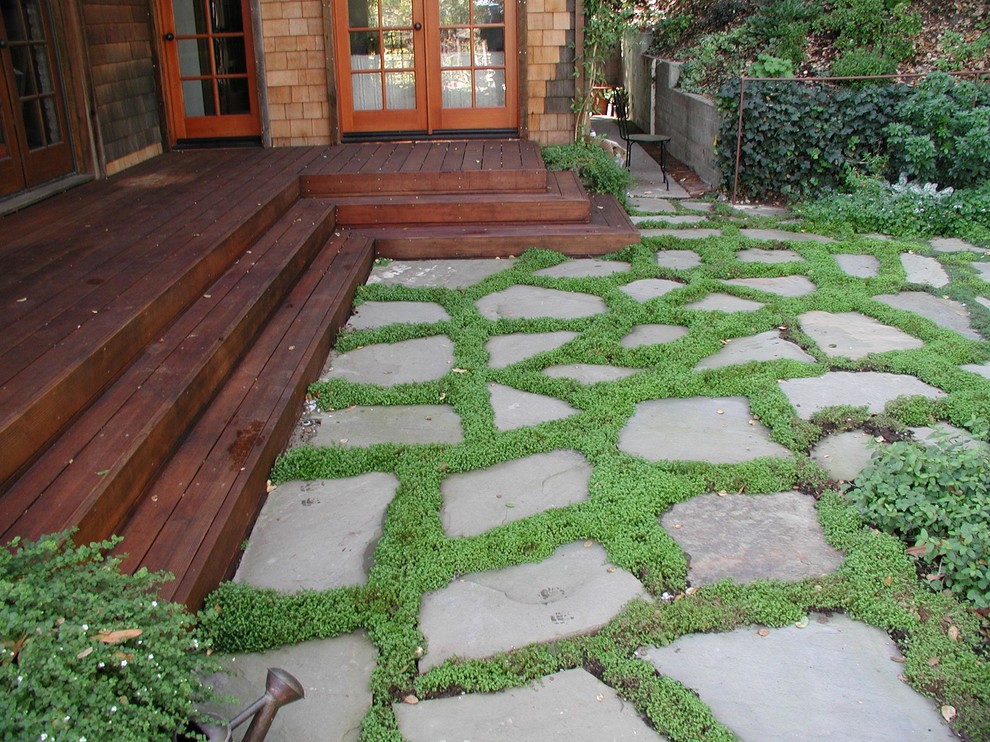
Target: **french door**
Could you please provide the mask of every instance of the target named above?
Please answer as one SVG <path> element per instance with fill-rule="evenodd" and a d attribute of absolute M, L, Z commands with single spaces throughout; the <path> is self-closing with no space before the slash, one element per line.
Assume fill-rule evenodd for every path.
<path fill-rule="evenodd" d="M 72 155 L 67 133 L 60 75 L 46 0 L 0 0 L 0 197 L 71 172 L 73 168 Z"/>
<path fill-rule="evenodd" d="M 163 34 L 163 62 L 166 98 L 172 137 L 176 140 L 256 137 L 261 133 L 253 38 L 249 0 L 160 0 Z"/>
<path fill-rule="evenodd" d="M 385 132 L 431 133 L 449 131 L 517 129 L 515 0 L 347 0 L 338 4 L 334 22 L 341 125 L 343 134 Z"/>

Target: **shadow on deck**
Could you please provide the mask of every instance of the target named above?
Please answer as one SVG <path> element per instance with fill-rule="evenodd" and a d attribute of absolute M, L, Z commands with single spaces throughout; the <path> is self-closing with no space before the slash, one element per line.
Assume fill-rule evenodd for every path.
<path fill-rule="evenodd" d="M 572 173 L 547 173 L 535 143 L 515 141 L 464 142 L 346 145 L 337 147 L 177 152 L 160 157 L 110 180 L 90 183 L 2 219 L 0 228 L 0 538 L 28 537 L 75 527 L 79 542 L 124 535 L 125 568 L 166 569 L 177 577 L 162 588 L 163 596 L 195 607 L 229 572 L 264 500 L 268 473 L 298 417 L 308 384 L 316 379 L 336 334 L 347 318 L 356 288 L 366 279 L 374 258 L 504 257 L 537 246 L 575 255 L 595 255 L 615 251 L 640 239 L 626 214 L 611 197 L 588 196 Z"/>

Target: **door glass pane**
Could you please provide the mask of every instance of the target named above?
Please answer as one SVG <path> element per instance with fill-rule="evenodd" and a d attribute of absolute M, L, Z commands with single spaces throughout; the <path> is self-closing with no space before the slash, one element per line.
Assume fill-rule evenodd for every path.
<path fill-rule="evenodd" d="M 348 20 L 349 28 L 377 28 L 379 25 L 378 14 L 378 0 L 348 0 Z"/>
<path fill-rule="evenodd" d="M 218 90 L 221 115 L 244 114 L 250 113 L 250 102 L 248 82 L 247 77 L 237 77 L 233 78 L 218 78 Z"/>
<path fill-rule="evenodd" d="M 400 27 L 412 25 L 412 0 L 382 0 L 382 25 L 385 27 Z"/>
<path fill-rule="evenodd" d="M 412 69 L 414 60 L 413 31 L 391 31 L 384 34 L 385 50 L 385 61 L 384 68 L 389 69 Z"/>
<path fill-rule="evenodd" d="M 480 108 L 491 107 L 504 107 L 506 102 L 505 83 L 505 70 L 477 70 L 475 76 L 476 106 Z"/>
<path fill-rule="evenodd" d="M 504 0 L 474 0 L 474 17 L 473 22 L 477 24 L 499 24 L 504 23 Z"/>
<path fill-rule="evenodd" d="M 214 33 L 242 33 L 244 29 L 242 12 L 240 0 L 210 0 L 211 9 L 213 14 L 212 26 Z"/>
<path fill-rule="evenodd" d="M 195 39 L 177 40 L 180 69 L 180 76 L 187 77 L 207 76 L 211 74 L 209 47 L 208 39 L 203 38 Z"/>
<path fill-rule="evenodd" d="M 387 108 L 391 110 L 411 110 L 416 108 L 415 83 L 415 76 L 413 72 L 400 72 L 396 73 L 387 73 L 385 77 Z"/>
<path fill-rule="evenodd" d="M 441 67 L 447 68 L 452 67 L 471 67 L 470 29 L 442 29 L 440 38 L 441 56 Z"/>
<path fill-rule="evenodd" d="M 10 46 L 12 60 L 13 72 L 18 97 L 30 96 L 38 93 L 37 81 L 30 60 L 29 46 Z"/>
<path fill-rule="evenodd" d="M 9 0 L 4 0 L 0 5 L 8 41 L 22 41 L 27 39 L 27 33 L 21 11 L 22 9 L 20 3 Z"/>
<path fill-rule="evenodd" d="M 504 66 L 505 60 L 504 49 L 505 45 L 503 28 L 483 28 L 474 30 L 474 63 L 476 67 Z"/>
<path fill-rule="evenodd" d="M 24 125 L 25 136 L 29 149 L 37 149 L 45 146 L 44 126 L 40 101 L 37 99 L 30 99 L 22 102 L 22 113 Z"/>
<path fill-rule="evenodd" d="M 207 29 L 204 0 L 172 0 L 175 26 L 175 33 L 180 36 L 186 35 L 205 34 Z"/>
<path fill-rule="evenodd" d="M 352 74 L 353 107 L 355 111 L 378 111 L 383 110 L 382 89 L 382 76 L 378 73 L 371 74 Z"/>
<path fill-rule="evenodd" d="M 472 108 L 471 70 L 443 70 L 441 74 L 442 94 L 442 108 Z"/>
<path fill-rule="evenodd" d="M 182 82 L 182 87 L 185 113 L 186 117 L 192 117 L 216 114 L 211 80 L 187 80 Z"/>
<path fill-rule="evenodd" d="M 217 75 L 247 74 L 247 66 L 245 42 L 243 37 L 223 37 L 214 39 L 214 47 Z"/>
<path fill-rule="evenodd" d="M 351 70 L 379 69 L 381 64 L 378 44 L 379 38 L 378 32 L 350 32 L 351 60 Z"/>
<path fill-rule="evenodd" d="M 440 0 L 440 21 L 442 26 L 451 25 L 465 25 L 470 23 L 470 0 Z"/>

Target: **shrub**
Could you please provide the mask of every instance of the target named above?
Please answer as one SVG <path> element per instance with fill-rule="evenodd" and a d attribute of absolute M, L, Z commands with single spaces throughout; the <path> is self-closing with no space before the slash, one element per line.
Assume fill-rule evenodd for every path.
<path fill-rule="evenodd" d="M 834 0 L 831 12 L 822 15 L 818 23 L 820 29 L 836 33 L 835 45 L 840 51 L 861 47 L 871 48 L 898 62 L 907 60 L 914 51 L 914 38 L 922 29 L 920 14 L 909 10 L 909 3 L 902 0 Z"/>
<path fill-rule="evenodd" d="M 869 76 L 893 74 L 897 72 L 897 63 L 879 51 L 863 47 L 859 47 L 842 51 L 832 63 L 831 74 L 840 77 Z"/>
<path fill-rule="evenodd" d="M 753 77 L 794 77 L 794 64 L 788 59 L 784 59 L 761 53 L 758 57 L 757 61 L 751 66 L 749 75 Z"/>
<path fill-rule="evenodd" d="M 958 439 L 943 438 L 927 445 L 906 441 L 897 442 L 878 449 L 848 495 L 865 519 L 879 528 L 904 540 L 931 566 L 930 585 L 937 590 L 948 589 L 980 608 L 990 607 L 990 494 L 990 456 L 986 448 Z"/>
<path fill-rule="evenodd" d="M 65 740 L 131 740 L 168 739 L 196 715 L 195 705 L 210 695 L 199 678 L 218 669 L 192 634 L 194 620 L 181 605 L 155 600 L 154 588 L 168 577 L 141 570 L 132 577 L 119 572 L 119 558 L 105 555 L 118 541 L 75 546 L 67 534 L 45 536 L 35 543 L 16 539 L 0 550 L 0 625 L 3 633 L 0 654 L 0 739 Z"/>
<path fill-rule="evenodd" d="M 821 4 L 816 0 L 766 0 L 749 19 L 747 24 L 749 34 L 772 55 L 796 63 L 804 59 L 807 40 L 814 20 L 821 12 Z"/>
<path fill-rule="evenodd" d="M 602 147 L 600 141 L 579 141 L 566 145 L 554 145 L 544 148 L 542 154 L 548 169 L 557 171 L 566 170 L 576 171 L 585 187 L 596 193 L 611 193 L 624 204 L 626 200 L 626 191 L 632 184 L 632 178 L 628 171 L 616 162 L 614 158 Z"/>

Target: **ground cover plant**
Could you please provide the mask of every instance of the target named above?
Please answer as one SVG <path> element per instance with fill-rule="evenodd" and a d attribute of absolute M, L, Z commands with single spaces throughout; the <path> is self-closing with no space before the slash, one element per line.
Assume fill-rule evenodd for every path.
<path fill-rule="evenodd" d="M 167 578 L 143 569 L 132 576 L 119 572 L 120 557 L 107 556 L 115 541 L 75 547 L 68 534 L 53 534 L 34 542 L 13 541 L 0 551 L 0 740 L 116 740 L 140 742 L 156 739 L 170 739 L 198 715 L 196 704 L 209 698 L 210 692 L 201 679 L 218 668 L 194 633 L 194 619 L 181 605 L 155 600 L 154 588 Z"/>
<path fill-rule="evenodd" d="M 986 655 L 988 632 L 973 604 L 935 590 L 917 579 L 917 561 L 897 538 L 873 529 L 808 454 L 815 442 L 843 426 L 903 431 L 907 426 L 941 419 L 962 427 L 990 418 L 990 381 L 958 367 L 990 360 L 990 348 L 909 312 L 885 306 L 873 297 L 908 288 L 899 255 L 929 248 L 913 241 L 868 239 L 838 232 L 836 243 L 788 243 L 804 260 L 781 264 L 742 263 L 735 256 L 742 247 L 782 248 L 782 243 L 755 243 L 739 235 L 740 220 L 718 207 L 705 223 L 722 227 L 724 236 L 687 243 L 671 237 L 648 239 L 614 256 L 630 264 L 630 270 L 599 278 L 549 278 L 533 274 L 565 259 L 552 251 L 528 250 L 506 270 L 463 290 L 372 285 L 360 289 L 358 301 L 429 301 L 443 305 L 451 320 L 344 333 L 338 340 L 338 350 L 443 334 L 455 342 L 455 367 L 440 380 L 385 388 L 335 379 L 314 384 L 310 394 L 324 410 L 371 404 L 451 404 L 463 421 L 465 442 L 454 445 L 377 445 L 366 448 L 300 446 L 289 450 L 274 467 L 273 481 L 347 477 L 369 472 L 394 472 L 400 483 L 387 515 L 366 585 L 287 595 L 227 582 L 209 597 L 203 618 L 218 646 L 227 651 L 254 651 L 365 629 L 380 655 L 370 683 L 374 700 L 361 728 L 364 740 L 399 740 L 392 704 L 412 694 L 419 699 L 516 687 L 564 668 L 584 667 L 618 690 L 656 729 L 674 741 L 733 739 L 694 693 L 636 658 L 637 647 L 668 644 L 681 636 L 758 624 L 775 627 L 802 621 L 811 611 L 842 612 L 896 636 L 907 658 L 902 673 L 915 689 L 936 697 L 957 729 L 975 739 L 990 738 L 990 671 Z M 421 597 L 460 575 L 542 560 L 563 544 L 579 540 L 602 543 L 611 562 L 640 578 L 653 600 L 637 600 L 594 635 L 530 646 L 481 660 L 451 659 L 419 676 L 416 666 L 426 641 L 417 626 Z M 844 552 L 844 562 L 835 574 L 790 583 L 764 580 L 741 586 L 728 581 L 688 589 L 686 555 L 659 525 L 658 517 L 674 504 L 708 492 L 774 493 L 796 488 L 812 493 L 827 541 Z M 576 449 L 594 466 L 588 501 L 508 523 L 477 536 L 450 539 L 440 523 L 441 484 L 446 476 L 559 448 Z M 752 411 L 792 456 L 721 465 L 678 461 L 650 462 L 617 449 L 618 433 L 641 400 L 696 396 L 746 396 Z M 850 409 L 829 409 L 809 420 L 799 419 L 777 383 L 781 379 L 818 376 L 828 370 L 870 370 L 909 374 L 947 393 L 938 401 L 900 400 L 890 404 L 884 417 Z M 924 340 L 924 348 L 868 355 L 864 359 L 830 358 L 801 332 L 797 316 L 809 311 L 860 312 Z M 473 303 L 482 297 L 517 283 L 599 295 L 609 307 L 605 314 L 575 320 L 483 318 Z M 564 400 L 581 412 L 564 420 L 503 432 L 495 428 L 486 385 L 491 381 Z M 815 357 L 815 363 L 777 360 L 695 372 L 695 363 L 721 349 L 725 341 L 776 329 Z M 580 333 L 571 343 L 500 369 L 489 368 L 485 342 L 497 334 L 566 330 Z M 989 336 L 990 311 L 971 300 L 990 296 L 990 284 L 977 279 L 971 263 L 986 259 L 972 252 L 942 257 L 954 281 L 938 293 L 968 302 L 974 327 Z M 547 366 L 581 362 L 640 369 L 629 378 L 589 386 L 541 373 Z M 793 275 L 806 275 L 818 288 L 804 297 L 788 298 L 721 282 L 730 278 Z M 626 349 L 619 341 L 633 326 L 646 323 L 682 324 L 688 334 L 668 344 Z M 684 306 L 715 291 L 761 301 L 764 308 L 748 313 L 701 312 Z M 666 277 L 683 285 L 658 299 L 640 303 L 619 290 L 631 280 Z M 875 256 L 881 268 L 876 278 L 856 279 L 841 271 L 833 257 L 840 252 Z M 687 247 L 699 253 L 703 264 L 689 271 L 659 267 L 656 252 Z"/>

